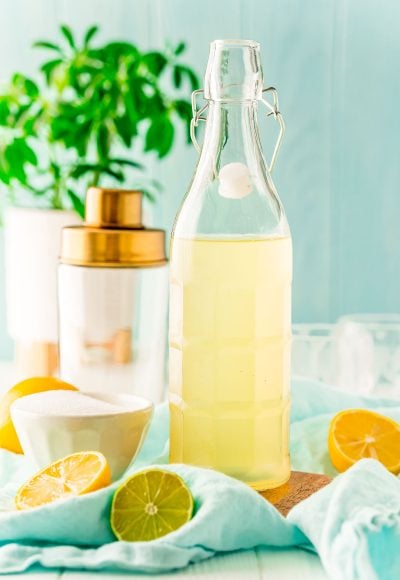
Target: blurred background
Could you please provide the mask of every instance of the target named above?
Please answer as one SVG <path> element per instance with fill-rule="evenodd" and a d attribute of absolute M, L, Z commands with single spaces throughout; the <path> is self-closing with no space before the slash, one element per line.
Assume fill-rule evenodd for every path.
<path fill-rule="evenodd" d="M 182 41 L 187 43 L 184 61 L 202 77 L 208 56 L 209 41 L 218 38 L 252 38 L 261 43 L 265 82 L 278 88 L 281 108 L 288 127 L 273 177 L 287 212 L 294 242 L 294 282 L 293 305 L 295 322 L 329 322 L 348 312 L 398 312 L 400 300 L 400 140 L 400 77 L 398 70 L 400 4 L 394 0 L 378 3 L 372 0 L 231 0 L 192 2 L 175 0 L 0 0 L 0 81 L 7 80 L 16 70 L 34 78 L 43 54 L 31 47 L 37 39 L 59 39 L 59 24 L 68 24 L 79 38 L 94 23 L 101 27 L 95 42 L 127 40 L 146 50 L 163 49 L 168 41 L 175 45 Z M 178 206 L 184 195 L 195 167 L 196 155 L 193 147 L 185 143 L 184 128 L 181 137 L 177 138 L 170 154 L 160 161 L 154 152 L 145 156 L 148 173 L 162 183 L 163 189 L 149 210 L 152 223 L 170 230 Z M 7 334 L 5 314 L 3 236 L 0 229 L 0 360 L 12 357 L 12 344 Z M 267 152 L 276 135 L 274 122 L 262 124 Z M 187 99 L 191 89 L 186 85 Z"/>

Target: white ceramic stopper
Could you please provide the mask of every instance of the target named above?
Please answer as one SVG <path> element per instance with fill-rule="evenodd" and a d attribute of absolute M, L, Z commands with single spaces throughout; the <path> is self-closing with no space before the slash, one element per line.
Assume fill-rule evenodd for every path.
<path fill-rule="evenodd" d="M 248 166 L 240 162 L 233 162 L 223 166 L 219 173 L 219 194 L 225 198 L 240 199 L 245 197 L 252 192 L 252 187 L 251 178 Z"/>

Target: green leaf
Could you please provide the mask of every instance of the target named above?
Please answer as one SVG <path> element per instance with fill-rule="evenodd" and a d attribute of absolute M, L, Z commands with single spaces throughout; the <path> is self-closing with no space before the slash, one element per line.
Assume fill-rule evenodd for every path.
<path fill-rule="evenodd" d="M 118 182 L 122 182 L 125 180 L 124 173 L 121 171 L 112 169 L 109 167 L 103 167 L 100 169 L 100 173 L 104 173 L 115 178 Z"/>
<path fill-rule="evenodd" d="M 85 175 L 90 172 L 94 172 L 98 170 L 99 166 L 98 164 L 92 164 L 86 163 L 88 164 L 80 164 L 75 167 L 71 173 L 70 176 L 75 179 L 78 179 L 84 175 Z"/>
<path fill-rule="evenodd" d="M 89 120 L 82 123 L 77 129 L 76 133 L 71 135 L 71 139 L 69 145 L 71 148 L 75 148 L 79 156 L 83 157 L 87 156 L 91 137 L 92 135 L 92 120 Z"/>
<path fill-rule="evenodd" d="M 180 65 L 175 65 L 173 69 L 173 80 L 175 88 L 180 88 L 182 83 L 182 71 Z"/>
<path fill-rule="evenodd" d="M 166 102 L 163 97 L 160 93 L 155 93 L 153 97 L 146 100 L 146 106 L 145 113 L 148 118 L 153 118 L 157 116 L 162 116 L 166 115 L 168 111 L 168 107 L 169 103 Z"/>
<path fill-rule="evenodd" d="M 51 119 L 50 126 L 50 137 L 51 141 L 56 142 L 68 149 L 75 149 L 80 157 L 85 157 L 87 154 L 87 149 L 92 133 L 92 119 L 77 119 L 76 110 L 67 108 L 66 110 L 62 109 L 58 111 L 58 115 Z"/>
<path fill-rule="evenodd" d="M 98 154 L 101 159 L 107 159 L 109 152 L 110 134 L 107 128 L 104 124 L 99 127 L 96 141 Z"/>
<path fill-rule="evenodd" d="M 24 121 L 23 126 L 24 135 L 27 137 L 32 136 L 36 137 L 35 130 L 36 119 L 35 117 L 31 117 Z"/>
<path fill-rule="evenodd" d="M 32 98 L 36 97 L 39 93 L 39 90 L 35 82 L 24 75 L 20 73 L 14 73 L 11 79 L 11 85 L 17 89 L 21 94 L 20 96 L 26 95 Z"/>
<path fill-rule="evenodd" d="M 177 56 L 181 55 L 185 50 L 186 48 L 186 43 L 182 41 L 176 47 L 174 51 L 174 54 Z"/>
<path fill-rule="evenodd" d="M 10 178 L 8 174 L 1 169 L 1 166 L 0 168 L 0 181 L 5 185 L 10 185 Z"/>
<path fill-rule="evenodd" d="M 9 106 L 6 99 L 4 97 L 0 97 L 0 125 L 5 126 L 9 125 L 8 124 L 8 118 L 10 113 Z"/>
<path fill-rule="evenodd" d="M 84 47 L 87 48 L 90 43 L 90 42 L 94 36 L 95 36 L 99 29 L 100 28 L 96 25 L 92 25 L 86 32 L 84 38 Z"/>
<path fill-rule="evenodd" d="M 147 189 L 140 188 L 140 190 L 143 196 L 148 199 L 151 203 L 155 203 L 156 199 L 155 195 Z"/>
<path fill-rule="evenodd" d="M 143 116 L 143 112 L 148 102 L 148 100 L 143 91 L 143 80 L 137 77 L 134 72 L 130 69 L 129 86 L 129 90 L 125 93 L 124 98 L 125 110 L 131 121 L 132 125 L 136 127 L 137 123 Z"/>
<path fill-rule="evenodd" d="M 26 183 L 25 186 L 31 193 L 37 197 L 43 196 L 49 193 L 49 188 L 47 187 L 43 189 L 39 189 L 32 186 L 28 183 Z"/>
<path fill-rule="evenodd" d="M 162 191 L 163 189 L 162 183 L 155 179 L 150 179 L 149 181 L 149 185 L 150 183 L 152 187 L 159 191 Z"/>
<path fill-rule="evenodd" d="M 26 162 L 34 166 L 38 166 L 38 160 L 37 156 L 35 152 L 25 141 L 21 141 L 21 150 L 23 151 Z"/>
<path fill-rule="evenodd" d="M 4 157 L 4 150 L 0 149 L 0 181 L 2 181 L 5 185 L 9 185 L 10 183 L 10 174 L 9 170 L 8 165 Z"/>
<path fill-rule="evenodd" d="M 55 162 L 51 162 L 50 165 L 51 168 L 53 173 L 56 180 L 58 180 L 61 174 L 61 170 L 60 166 L 56 163 Z"/>
<path fill-rule="evenodd" d="M 23 144 L 23 139 L 16 139 L 5 148 L 4 157 L 9 167 L 9 174 L 10 178 L 16 178 L 20 183 L 25 184 L 26 182 L 26 173 L 24 168 L 23 151 L 23 145 L 21 147 L 21 143 Z"/>
<path fill-rule="evenodd" d="M 44 73 L 47 83 L 48 84 L 50 84 L 51 78 L 51 76 L 56 68 L 61 64 L 63 63 L 63 59 L 54 59 L 43 64 L 40 68 L 43 73 Z"/>
<path fill-rule="evenodd" d="M 131 145 L 133 135 L 130 127 L 131 121 L 127 114 L 123 116 L 121 117 L 116 117 L 114 120 L 114 124 L 116 128 L 118 134 L 128 149 Z"/>
<path fill-rule="evenodd" d="M 18 109 L 14 109 L 13 121 L 10 125 L 14 127 L 18 124 L 22 116 L 23 117 L 31 107 L 31 103 L 29 101 L 29 103 L 22 105 L 19 106 Z"/>
<path fill-rule="evenodd" d="M 186 66 L 180 65 L 181 70 L 182 74 L 186 76 L 191 86 L 192 91 L 197 90 L 199 87 L 199 80 L 197 76 L 194 71 L 190 68 Z"/>
<path fill-rule="evenodd" d="M 154 51 L 155 52 L 150 52 L 144 55 L 143 62 L 146 66 L 150 73 L 158 77 L 162 72 L 167 64 L 167 59 L 162 53 Z"/>
<path fill-rule="evenodd" d="M 73 34 L 69 26 L 65 25 L 60 25 L 60 29 L 62 33 L 66 39 L 69 45 L 72 49 L 76 48 L 75 40 L 74 39 Z"/>
<path fill-rule="evenodd" d="M 28 96 L 33 98 L 39 95 L 39 91 L 38 87 L 35 82 L 28 78 L 25 78 L 24 83 L 25 90 Z"/>
<path fill-rule="evenodd" d="M 45 41 L 38 41 L 33 44 L 34 49 L 35 48 L 43 48 L 55 51 L 61 54 L 62 52 L 61 48 L 57 45 L 51 42 Z"/>
<path fill-rule="evenodd" d="M 122 171 L 112 169 L 108 165 L 102 164 L 94 164 L 86 163 L 77 165 L 71 173 L 71 177 L 77 179 L 89 173 L 107 174 L 115 178 L 116 180 L 121 182 L 124 181 L 124 175 Z"/>
<path fill-rule="evenodd" d="M 61 111 L 60 112 L 61 114 L 51 119 L 50 124 L 50 133 L 53 140 L 63 139 L 67 135 L 75 134 L 80 127 L 71 119 Z"/>
<path fill-rule="evenodd" d="M 156 117 L 151 123 L 146 133 L 145 146 L 145 151 L 150 151 L 152 150 L 157 152 L 159 158 L 165 157 L 169 152 L 172 146 L 174 138 L 174 129 L 173 125 L 168 117 L 165 114 L 164 116 Z"/>
<path fill-rule="evenodd" d="M 114 58 L 123 55 L 137 55 L 138 51 L 136 47 L 132 44 L 128 42 L 118 41 L 106 44 L 103 50 L 105 56 L 113 55 Z"/>
<path fill-rule="evenodd" d="M 176 100 L 174 103 L 174 107 L 177 113 L 183 120 L 187 120 L 192 118 L 192 109 L 191 105 L 188 101 L 182 100 Z"/>
<path fill-rule="evenodd" d="M 11 82 L 12 86 L 13 86 L 20 89 L 24 86 L 25 76 L 20 73 L 17 72 L 12 75 Z"/>
<path fill-rule="evenodd" d="M 75 192 L 70 189 L 67 189 L 67 193 L 70 200 L 72 204 L 74 209 L 83 220 L 85 213 L 85 207 L 84 203 L 79 196 L 76 195 Z"/>
<path fill-rule="evenodd" d="M 185 124 L 186 126 L 186 135 L 187 141 L 189 144 L 191 140 L 190 131 L 190 123 L 193 115 L 192 111 L 192 107 L 190 103 L 184 100 L 177 100 L 173 103 L 176 113 Z"/>
<path fill-rule="evenodd" d="M 144 169 L 143 165 L 137 162 L 130 160 L 122 158 L 111 158 L 113 159 L 109 159 L 109 163 L 111 164 L 115 163 L 121 165 L 125 165 L 130 166 L 134 168 L 143 170 Z"/>

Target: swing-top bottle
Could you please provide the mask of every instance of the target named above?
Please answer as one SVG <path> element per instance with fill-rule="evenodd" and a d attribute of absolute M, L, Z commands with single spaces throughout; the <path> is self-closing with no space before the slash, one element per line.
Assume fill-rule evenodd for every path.
<path fill-rule="evenodd" d="M 205 104 L 198 111 L 194 93 L 194 118 L 192 122 L 192 134 L 196 146 L 195 128 L 201 120 L 206 120 L 205 135 L 194 177 L 175 222 L 171 245 L 170 376 L 169 396 L 170 406 L 170 460 L 219 470 L 244 481 L 259 490 L 277 486 L 289 479 L 290 469 L 288 446 L 291 321 L 292 250 L 290 232 L 284 212 L 270 175 L 283 132 L 283 121 L 279 111 L 275 88 L 264 89 L 259 44 L 253 41 L 235 40 L 219 40 L 212 43 L 205 79 L 204 92 Z M 261 103 L 266 105 L 268 113 L 279 122 L 280 132 L 271 163 L 267 164 L 262 153 L 258 125 L 258 108 Z M 273 105 L 262 99 L 265 91 L 274 97 Z"/>

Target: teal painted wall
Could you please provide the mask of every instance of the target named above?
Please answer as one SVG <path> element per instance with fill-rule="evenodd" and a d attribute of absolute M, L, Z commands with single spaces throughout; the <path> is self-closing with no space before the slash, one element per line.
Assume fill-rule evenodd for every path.
<path fill-rule="evenodd" d="M 228 0 L 204 0 L 200 2 L 174 0 L 2 0 L 0 7 L 0 80 L 17 68 L 29 73 L 37 58 L 28 47 L 35 38 L 54 36 L 58 22 L 68 22 L 80 31 L 93 22 L 101 24 L 104 38 L 125 37 L 147 46 L 161 46 L 166 39 L 187 40 L 190 46 L 188 57 L 200 72 L 204 70 L 210 41 L 216 38 L 241 37 L 261 41 L 266 84 L 277 85 L 288 132 L 273 177 L 286 208 L 293 234 L 295 254 L 294 317 L 295 321 L 329 321 L 344 313 L 359 311 L 400 311 L 400 73 L 398 69 L 400 4 L 397 0 Z M 168 229 L 193 172 L 196 156 L 192 149 L 179 144 L 172 155 L 162 163 L 151 160 L 151 172 L 164 182 L 165 190 L 156 209 L 156 221 Z M 0 285 L 0 356 L 10 355 L 11 350 L 5 334 L 3 289 Z M 274 135 L 274 125 L 263 122 L 266 149 L 270 150 Z M 0 281 L 3 276 L 0 262 Z"/>

